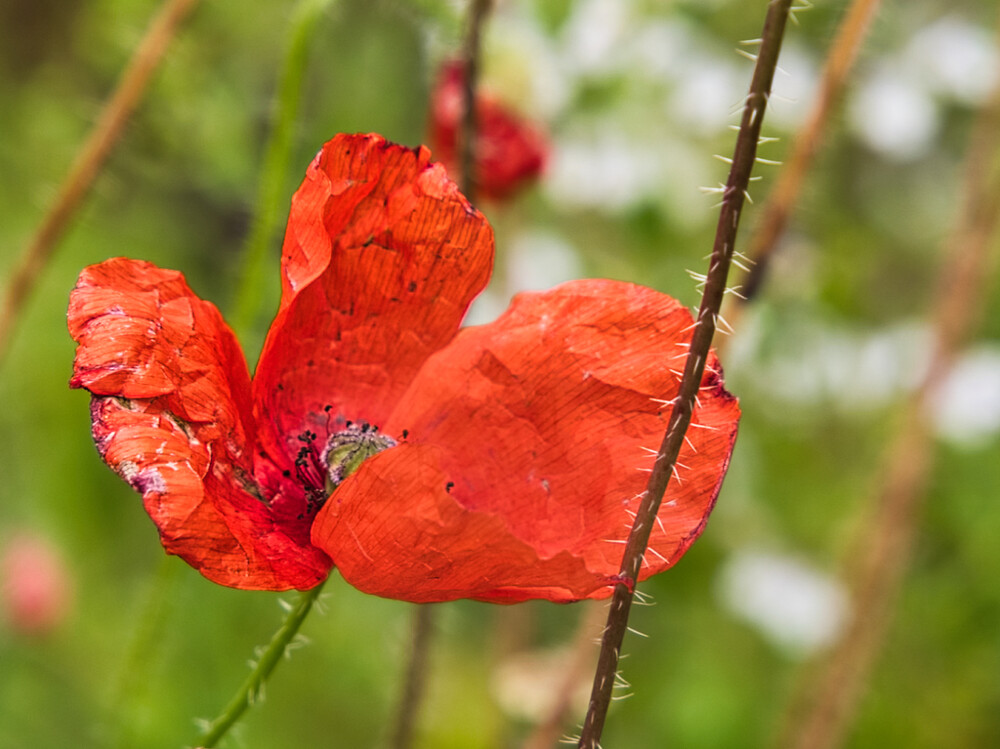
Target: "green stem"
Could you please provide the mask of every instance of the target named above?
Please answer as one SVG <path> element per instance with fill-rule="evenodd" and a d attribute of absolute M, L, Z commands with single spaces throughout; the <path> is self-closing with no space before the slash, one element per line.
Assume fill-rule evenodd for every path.
<path fill-rule="evenodd" d="M 162 639 L 172 607 L 171 597 L 176 586 L 180 569 L 180 560 L 164 554 L 154 580 L 149 585 L 133 636 L 127 651 L 122 674 L 117 684 L 112 702 L 112 715 L 121 716 L 116 735 L 112 736 L 111 746 L 122 748 L 136 745 L 138 737 L 137 714 L 148 698 L 150 675 L 161 651 L 157 646 Z"/>
<path fill-rule="evenodd" d="M 282 625 L 274 635 L 256 663 L 249 676 L 241 685 L 232 699 L 217 718 L 209 723 L 194 745 L 203 749 L 215 747 L 219 741 L 238 720 L 248 707 L 256 702 L 260 695 L 264 685 L 280 659 L 288 652 L 289 646 L 325 585 L 325 581 L 311 590 L 302 592 L 298 601 L 291 609 Z"/>
<path fill-rule="evenodd" d="M 287 205 L 285 179 L 291 157 L 293 128 L 298 114 L 310 47 L 319 20 L 332 0 L 300 0 L 294 11 L 290 29 L 290 37 L 276 99 L 276 117 L 266 148 L 252 224 L 244 249 L 243 270 L 230 323 L 245 342 L 253 330 L 261 310 L 276 305 L 277 287 L 268 285 L 271 242 Z"/>

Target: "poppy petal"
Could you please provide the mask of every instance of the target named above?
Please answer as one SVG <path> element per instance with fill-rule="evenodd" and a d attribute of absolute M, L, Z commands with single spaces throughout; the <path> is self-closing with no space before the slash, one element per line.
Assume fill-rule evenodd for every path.
<path fill-rule="evenodd" d="M 676 396 L 692 327 L 692 316 L 680 303 L 650 289 L 618 281 L 573 281 L 546 293 L 518 295 L 509 310 L 492 324 L 461 331 L 452 344 L 428 361 L 386 425 L 391 433 L 406 431 L 408 442 L 374 457 L 337 489 L 313 525 L 313 542 L 326 550 L 348 581 L 367 592 L 405 600 L 432 601 L 466 597 L 500 602 L 532 597 L 560 601 L 610 595 L 631 524 L 669 417 L 669 401 Z M 689 435 L 678 461 L 678 479 L 669 485 L 641 574 L 642 580 L 673 565 L 703 529 L 728 465 L 739 416 L 738 403 L 722 386 L 721 369 L 713 353 L 709 361 Z"/>
<path fill-rule="evenodd" d="M 359 471 L 346 479 L 318 515 L 313 527 L 313 542 L 329 551 L 345 580 L 362 591 L 385 597 L 421 603 L 469 598 L 500 603 L 511 603 L 537 598 L 566 602 L 581 597 L 573 585 L 582 578 L 592 579 L 581 560 L 564 551 L 542 561 L 536 550 L 510 533 L 503 517 L 467 510 L 449 492 L 448 473 L 442 465 L 446 456 L 434 445 L 403 444 L 368 459 Z"/>
<path fill-rule="evenodd" d="M 116 258 L 83 270 L 71 296 L 68 319 L 70 332 L 78 344 L 71 385 L 92 392 L 92 432 L 101 457 L 140 493 L 167 552 L 181 556 L 210 580 L 233 587 L 252 589 L 310 588 L 326 577 L 330 559 L 308 542 L 308 522 L 286 522 L 268 507 L 253 478 L 255 429 L 251 406 L 249 374 L 240 348 L 215 306 L 194 296 L 180 273 L 164 270 L 145 262 Z"/>
<path fill-rule="evenodd" d="M 333 426 L 348 420 L 382 424 L 425 360 L 453 338 L 470 303 L 488 282 L 493 256 L 493 235 L 484 217 L 469 204 L 424 147 L 415 150 L 392 144 L 375 135 L 340 135 L 325 145 L 311 165 L 293 200 L 283 251 L 283 294 L 279 312 L 268 334 L 253 383 L 255 407 L 264 448 L 276 461 L 293 459 L 306 428 L 318 434 L 321 443 Z"/>

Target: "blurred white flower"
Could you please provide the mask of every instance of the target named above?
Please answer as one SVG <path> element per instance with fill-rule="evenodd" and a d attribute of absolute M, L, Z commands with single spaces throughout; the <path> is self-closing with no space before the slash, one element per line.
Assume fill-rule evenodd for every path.
<path fill-rule="evenodd" d="M 926 373 L 930 350 L 930 334 L 925 325 L 903 323 L 868 332 L 853 330 L 845 326 L 807 319 L 790 320 L 783 326 L 781 346 L 768 352 L 764 326 L 756 316 L 747 314 L 730 354 L 727 371 L 742 378 L 764 396 L 776 402 L 801 408 L 832 404 L 846 414 L 860 413 L 887 405 L 904 393 L 911 391 Z M 798 409 L 774 410 L 784 418 L 796 416 Z"/>
<path fill-rule="evenodd" d="M 494 321 L 508 306 L 510 299 L 506 292 L 495 288 L 491 285 L 473 301 L 462 323 L 463 327 L 487 324 Z"/>
<path fill-rule="evenodd" d="M 772 95 L 769 100 L 765 124 L 788 130 L 795 130 L 801 125 L 812 106 L 818 89 L 818 70 L 813 56 L 792 40 L 788 40 L 783 46 L 779 63 L 772 85 Z M 756 52 L 756 47 L 746 47 L 747 51 Z"/>
<path fill-rule="evenodd" d="M 474 301 L 464 321 L 464 326 L 491 323 L 507 308 L 512 297 L 522 291 L 537 291 L 546 290 L 566 281 L 581 277 L 583 273 L 577 254 L 574 249 L 565 239 L 554 233 L 539 231 L 528 231 L 517 235 L 507 242 L 503 251 L 505 261 L 498 268 L 487 290 Z"/>
<path fill-rule="evenodd" d="M 486 39 L 483 81 L 487 88 L 495 92 L 501 101 L 516 103 L 518 111 L 530 118 L 550 122 L 564 109 L 570 98 L 572 84 L 565 70 L 554 42 L 539 26 L 537 20 L 520 5 L 511 5 L 506 7 L 491 20 L 491 30 Z"/>
<path fill-rule="evenodd" d="M 678 122 L 695 131 L 721 132 L 730 124 L 738 123 L 738 113 L 750 81 L 750 69 L 739 64 L 739 59 L 735 54 L 733 60 L 696 53 L 688 58 L 676 77 L 676 86 L 668 102 L 668 108 L 672 117 Z"/>
<path fill-rule="evenodd" d="M 903 53 L 906 66 L 914 70 L 934 92 L 972 106 L 983 103 L 997 84 L 1000 67 L 1000 53 L 992 34 L 983 27 L 974 25 L 958 17 L 950 16 L 940 19 L 922 29 L 912 37 Z"/>
<path fill-rule="evenodd" d="M 581 277 L 583 273 L 577 254 L 569 243 L 563 237 L 551 232 L 532 231 L 519 234 L 507 245 L 507 289 L 511 295 L 525 290 L 545 290 L 564 282 Z"/>
<path fill-rule="evenodd" d="M 655 149 L 651 144 L 640 143 L 609 127 L 593 134 L 565 135 L 555 142 L 551 165 L 543 187 L 554 201 L 563 205 L 579 207 L 597 207 L 612 213 L 633 204 L 648 194 L 655 193 L 664 173 Z"/>
<path fill-rule="evenodd" d="M 932 414 L 938 434 L 944 438 L 960 444 L 975 447 L 997 437 L 1000 432 L 1000 345 L 980 346 L 964 355 L 958 362 L 934 398 Z"/>
<path fill-rule="evenodd" d="M 768 552 L 747 550 L 734 554 L 723 567 L 717 581 L 717 590 L 722 603 L 733 613 L 754 626 L 771 642 L 792 655 L 804 656 L 831 643 L 845 624 L 848 607 L 848 598 L 843 586 L 832 577 L 791 556 Z"/>
<path fill-rule="evenodd" d="M 860 83 L 849 103 L 848 114 L 853 129 L 868 146 L 889 158 L 905 161 L 919 157 L 925 153 L 939 130 L 939 117 L 936 102 L 924 86 L 901 72 L 901 66 L 887 63 L 882 65 L 866 80 Z"/>
<path fill-rule="evenodd" d="M 568 671 L 573 666 L 574 654 L 569 647 L 520 653 L 507 658 L 499 665 L 494 674 L 491 687 L 497 702 L 506 714 L 536 723 L 551 715 L 562 696 L 560 692 Z M 575 712 L 582 712 L 586 706 L 591 687 L 589 673 L 580 680 L 571 696 Z"/>
<path fill-rule="evenodd" d="M 669 19 L 652 19 L 636 30 L 634 38 L 624 51 L 629 67 L 646 76 L 660 80 L 671 80 L 675 79 L 690 57 L 699 47 L 699 34 L 694 27 L 675 18 Z"/>
<path fill-rule="evenodd" d="M 627 32 L 630 25 L 629 10 L 631 5 L 617 0 L 583 0 L 576 3 L 572 14 L 565 26 L 562 40 L 564 61 L 574 73 L 596 75 L 613 71 L 619 66 L 622 51 L 628 47 L 629 41 Z"/>

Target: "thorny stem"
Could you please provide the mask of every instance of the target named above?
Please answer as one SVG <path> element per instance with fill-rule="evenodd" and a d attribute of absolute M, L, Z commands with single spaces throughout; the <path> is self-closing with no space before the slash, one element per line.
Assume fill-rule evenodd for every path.
<path fill-rule="evenodd" d="M 851 620 L 829 652 L 808 672 L 794 704 L 790 707 L 778 746 L 793 749 L 831 749 L 842 744 L 889 627 L 893 608 L 903 581 L 917 532 L 918 515 L 925 497 L 933 461 L 932 433 L 926 416 L 929 405 L 977 321 L 986 296 L 986 283 L 996 263 L 996 234 L 1000 217 L 1000 86 L 989 104 L 980 112 L 967 154 L 962 213 L 946 247 L 947 262 L 935 307 L 935 335 L 933 356 L 926 376 L 911 397 L 889 453 L 883 481 L 873 497 L 870 514 L 856 543 L 846 577 L 852 583 Z"/>
<path fill-rule="evenodd" d="M 287 206 L 285 179 L 291 157 L 294 125 L 300 108 L 302 90 L 312 41 L 320 20 L 332 0 L 300 0 L 293 12 L 287 49 L 276 98 L 275 120 L 266 147 L 252 224 L 244 248 L 243 270 L 235 301 L 232 322 L 234 329 L 245 339 L 251 335 L 258 314 L 264 309 L 273 309 L 277 304 L 262 303 L 261 298 L 266 289 L 273 298 L 277 290 L 266 286 L 269 262 L 276 254 L 270 252 L 276 229 Z"/>
<path fill-rule="evenodd" d="M 539 724 L 523 744 L 522 749 L 550 749 L 557 744 L 564 731 L 564 727 L 572 706 L 573 698 L 593 664 L 594 642 L 595 635 L 599 634 L 604 618 L 603 607 L 596 602 L 585 602 L 586 607 L 582 613 L 572 648 L 572 652 L 550 712 Z"/>
<path fill-rule="evenodd" d="M 428 653 L 434 627 L 434 612 L 431 604 L 414 604 L 413 633 L 410 660 L 407 666 L 401 699 L 396 714 L 396 720 L 390 746 L 394 749 L 409 749 L 412 745 L 417 714 L 426 681 Z"/>
<path fill-rule="evenodd" d="M 289 611 L 285 619 L 257 660 L 250 674 L 239 688 L 233 698 L 218 717 L 207 725 L 194 745 L 202 749 L 209 749 L 217 744 L 247 709 L 261 697 L 265 683 L 281 658 L 288 654 L 290 645 L 325 585 L 325 581 L 312 589 L 301 593 L 297 602 Z"/>
<path fill-rule="evenodd" d="M 463 107 L 460 144 L 461 189 L 468 200 L 474 204 L 477 178 L 475 171 L 475 159 L 477 128 L 477 115 L 475 103 L 475 93 L 478 82 L 480 62 L 481 38 L 483 25 L 492 5 L 492 0 L 471 0 L 471 4 L 463 57 Z"/>
<path fill-rule="evenodd" d="M 477 127 L 475 99 L 478 76 L 482 29 L 492 5 L 492 0 L 471 0 L 463 54 L 463 64 L 462 118 L 460 139 L 461 191 L 472 204 L 475 200 L 476 175 L 474 170 Z M 434 611 L 428 604 L 417 604 L 413 620 L 414 635 L 401 698 L 396 716 L 392 739 L 392 749 L 408 749 L 411 745 L 421 700 L 426 683 L 428 655 L 433 629 Z"/>
<path fill-rule="evenodd" d="M 88 192 L 116 143 L 128 119 L 137 106 L 178 27 L 193 9 L 199 0 L 165 0 L 150 25 L 123 72 L 116 89 L 106 103 L 95 126 L 79 151 L 55 199 L 23 253 L 6 286 L 0 317 L 0 366 L 6 356 L 15 324 L 39 277 L 77 209 Z"/>
<path fill-rule="evenodd" d="M 726 285 L 736 234 L 749 180 L 755 160 L 759 136 L 792 0 L 771 0 L 765 20 L 761 43 L 749 92 L 746 98 L 731 169 L 726 185 L 709 268 L 678 396 L 673 405 L 666 433 L 661 444 L 648 485 L 626 545 L 620 572 L 623 581 L 615 586 L 604 633 L 588 711 L 578 744 L 579 749 L 597 749 L 616 680 L 618 661 L 636 583 L 651 530 L 692 416 L 694 403 L 702 378 Z"/>
<path fill-rule="evenodd" d="M 822 75 L 817 99 L 794 143 L 792 151 L 774 186 L 760 215 L 760 219 L 747 245 L 746 255 L 754 263 L 741 287 L 741 292 L 749 301 L 756 295 L 767 272 L 770 260 L 785 230 L 791 213 L 801 193 L 802 185 L 813 162 L 833 109 L 839 101 L 872 19 L 879 6 L 879 0 L 854 0 L 844 16 L 828 55 Z"/>

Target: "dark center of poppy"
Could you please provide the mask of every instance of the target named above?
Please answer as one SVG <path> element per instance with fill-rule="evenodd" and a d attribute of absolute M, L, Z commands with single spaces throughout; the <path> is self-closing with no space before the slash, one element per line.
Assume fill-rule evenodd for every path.
<path fill-rule="evenodd" d="M 379 434 L 377 426 L 362 422 L 358 423 L 346 422 L 344 429 L 331 434 L 322 450 L 316 446 L 317 435 L 308 429 L 296 438 L 303 443 L 295 458 L 295 475 L 306 492 L 307 513 L 312 514 L 320 509 L 334 489 L 346 478 L 358 469 L 363 461 L 373 455 L 397 444 L 396 440 L 386 435 Z"/>

